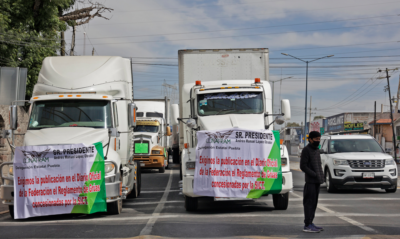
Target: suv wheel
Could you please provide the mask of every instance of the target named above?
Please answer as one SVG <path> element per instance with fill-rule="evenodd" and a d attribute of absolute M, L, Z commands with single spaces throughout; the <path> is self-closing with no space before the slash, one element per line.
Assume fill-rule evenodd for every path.
<path fill-rule="evenodd" d="M 384 190 L 388 193 L 395 193 L 397 190 L 397 181 L 392 188 L 386 189 Z"/>
<path fill-rule="evenodd" d="M 334 193 L 338 191 L 334 184 L 333 185 L 332 179 L 329 168 L 327 168 L 325 172 L 325 176 L 327 191 L 330 193 Z"/>

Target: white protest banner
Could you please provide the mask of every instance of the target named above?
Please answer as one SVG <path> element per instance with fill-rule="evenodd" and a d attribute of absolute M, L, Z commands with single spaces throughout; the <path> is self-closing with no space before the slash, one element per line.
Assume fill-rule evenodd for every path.
<path fill-rule="evenodd" d="M 264 194 L 271 193 L 279 193 L 282 188 L 282 177 L 279 138 L 279 132 L 268 130 L 251 130 L 235 128 L 226 130 L 212 131 L 197 131 L 197 137 L 198 141 L 196 151 L 196 163 L 194 181 L 194 193 L 201 196 L 220 197 L 251 198 L 258 198 Z"/>
<path fill-rule="evenodd" d="M 15 219 L 19 219 L 38 216 L 73 213 L 81 213 L 90 214 L 96 212 L 106 212 L 106 198 L 104 174 L 104 163 L 103 148 L 101 143 L 96 143 L 93 145 L 86 145 L 82 144 L 70 145 L 40 146 L 33 146 L 17 147 L 15 151 L 14 168 L 14 215 Z"/>

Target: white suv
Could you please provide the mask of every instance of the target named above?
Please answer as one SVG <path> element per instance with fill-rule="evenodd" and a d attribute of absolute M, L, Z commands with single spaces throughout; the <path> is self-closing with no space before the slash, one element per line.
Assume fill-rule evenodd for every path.
<path fill-rule="evenodd" d="M 395 162 L 391 156 L 385 153 L 382 148 L 372 136 L 366 135 L 330 135 L 321 137 L 321 148 L 320 148 L 322 164 L 325 174 L 327 190 L 332 193 L 340 189 L 380 188 L 392 193 L 396 192 L 397 188 L 397 167 Z"/>

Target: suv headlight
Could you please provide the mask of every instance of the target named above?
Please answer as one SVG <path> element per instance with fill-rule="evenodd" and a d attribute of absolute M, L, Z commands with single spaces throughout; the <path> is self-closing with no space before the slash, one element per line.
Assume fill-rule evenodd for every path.
<path fill-rule="evenodd" d="M 154 154 L 157 155 L 161 153 L 161 150 L 152 150 L 152 153 L 150 154 Z"/>
<path fill-rule="evenodd" d="M 395 163 L 393 159 L 385 159 L 385 165 L 394 165 Z"/>
<path fill-rule="evenodd" d="M 115 167 L 114 164 L 105 164 L 105 173 L 109 173 L 113 171 Z"/>
<path fill-rule="evenodd" d="M 281 166 L 283 167 L 287 165 L 288 159 L 286 158 L 281 158 Z"/>
<path fill-rule="evenodd" d="M 333 164 L 336 165 L 348 165 L 348 164 L 347 160 L 337 159 L 333 159 Z"/>

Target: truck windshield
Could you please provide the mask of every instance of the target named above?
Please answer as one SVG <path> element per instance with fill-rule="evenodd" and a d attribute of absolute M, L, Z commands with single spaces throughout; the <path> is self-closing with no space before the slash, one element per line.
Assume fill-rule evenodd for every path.
<path fill-rule="evenodd" d="M 111 109 L 109 101 L 97 100 L 56 100 L 52 101 L 48 101 L 34 102 L 28 128 L 31 130 L 36 129 L 62 127 L 81 127 L 104 128 L 111 128 L 112 126 Z"/>
<path fill-rule="evenodd" d="M 156 133 L 158 132 L 158 128 L 159 126 L 142 125 L 137 125 L 134 130 L 134 132 L 147 132 Z"/>
<path fill-rule="evenodd" d="M 356 152 L 378 152 L 382 153 L 383 151 L 379 144 L 373 139 L 342 139 L 338 140 L 331 140 L 329 143 L 329 147 L 330 153 L 337 153 Z"/>
<path fill-rule="evenodd" d="M 227 93 L 225 92 L 223 93 L 202 94 L 198 95 L 198 112 L 200 116 L 216 115 L 229 114 L 256 114 L 263 113 L 263 103 L 262 92 L 237 92 Z"/>

